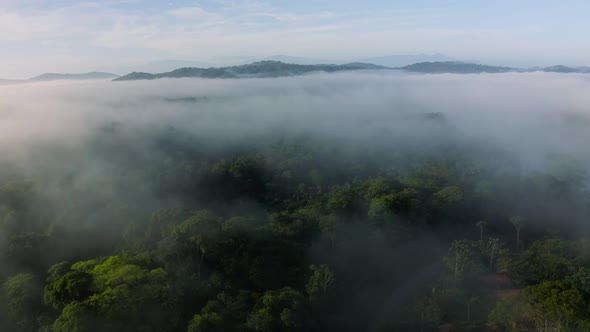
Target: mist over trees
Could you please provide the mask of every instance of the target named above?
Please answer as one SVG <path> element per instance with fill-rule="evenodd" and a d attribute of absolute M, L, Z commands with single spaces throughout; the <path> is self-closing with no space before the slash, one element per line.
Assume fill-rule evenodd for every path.
<path fill-rule="evenodd" d="M 588 184 L 590 125 L 588 82 L 583 76 L 541 73 L 478 75 L 413 75 L 396 73 L 356 72 L 267 79 L 215 80 L 185 79 L 126 82 L 59 82 L 1 86 L 0 95 L 0 331 L 437 331 L 442 327 L 466 331 L 584 331 L 590 329 L 590 246 L 587 222 L 590 210 Z"/>

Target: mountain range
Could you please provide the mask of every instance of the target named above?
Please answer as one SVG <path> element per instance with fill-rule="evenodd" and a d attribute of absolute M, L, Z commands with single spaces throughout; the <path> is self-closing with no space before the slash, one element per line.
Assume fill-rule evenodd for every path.
<path fill-rule="evenodd" d="M 290 64 L 278 61 L 262 61 L 244 65 L 215 68 L 197 68 L 191 67 L 181 68 L 168 72 L 154 74 L 141 72 L 135 72 L 115 79 L 115 81 L 142 80 L 148 80 L 162 78 L 250 78 L 273 77 L 294 76 L 314 72 L 332 72 L 356 70 L 365 70 L 390 69 L 390 68 L 373 64 L 357 63 L 352 63 L 340 65 L 327 64 L 311 65 Z"/>
<path fill-rule="evenodd" d="M 300 58 L 285 56 L 269 57 L 285 61 L 267 60 L 239 65 L 220 67 L 204 67 L 196 66 L 197 62 L 179 62 L 161 63 L 162 67 L 167 67 L 179 64 L 187 65 L 177 69 L 155 73 L 137 71 L 123 76 L 104 72 L 94 72 L 73 74 L 53 73 L 47 73 L 25 80 L 12 80 L 0 79 L 0 85 L 7 84 L 61 80 L 113 80 L 117 81 L 140 80 L 149 80 L 161 78 L 251 78 L 292 76 L 316 72 L 335 72 L 357 70 L 392 70 L 428 74 L 440 74 L 444 73 L 463 74 L 522 72 L 578 73 L 590 73 L 590 67 L 572 67 L 560 65 L 545 67 L 517 68 L 456 61 L 432 61 L 420 62 L 402 66 L 387 66 L 382 63 L 393 63 L 402 61 L 407 56 L 396 56 L 365 59 L 366 61 L 341 64 L 312 64 L 322 59 Z M 431 57 L 444 59 L 448 57 L 440 55 L 424 55 L 424 57 Z"/>
<path fill-rule="evenodd" d="M 395 55 L 375 57 L 361 59 L 357 60 L 358 62 L 369 63 L 390 67 L 400 67 L 407 66 L 413 64 L 425 62 L 446 62 L 457 61 L 457 60 L 442 54 L 411 54 L 407 55 Z"/>
<path fill-rule="evenodd" d="M 161 78 L 238 78 L 294 76 L 314 72 L 333 72 L 357 70 L 395 70 L 409 72 L 429 74 L 440 74 L 444 73 L 465 74 L 523 72 L 533 72 L 578 73 L 590 73 L 590 67 L 572 67 L 562 66 L 540 67 L 525 69 L 460 62 L 456 61 L 434 62 L 423 62 L 395 68 L 369 63 L 357 62 L 340 65 L 328 64 L 305 65 L 286 63 L 278 61 L 259 61 L 251 64 L 225 67 L 197 68 L 191 67 L 181 68 L 168 72 L 154 74 L 142 72 L 135 72 L 115 79 L 115 81 L 142 80 L 149 80 Z"/>
<path fill-rule="evenodd" d="M 401 67 L 400 69 L 405 71 L 421 73 L 431 73 L 429 74 L 444 73 L 468 74 L 479 73 L 504 73 L 518 70 L 508 67 L 502 67 L 460 62 L 450 61 L 445 62 L 423 62 Z"/>
<path fill-rule="evenodd" d="M 222 67 L 238 65 L 243 65 L 255 62 L 266 61 L 277 61 L 292 64 L 306 65 L 325 64 L 342 64 L 358 62 L 375 64 L 390 67 L 400 67 L 420 62 L 453 61 L 457 60 L 442 54 L 415 54 L 391 55 L 361 59 L 356 58 L 345 60 L 321 58 L 302 57 L 278 54 L 266 57 L 231 57 L 221 57 L 211 60 L 177 60 L 167 59 L 148 62 L 144 64 L 117 68 L 116 72 L 126 73 L 135 72 L 160 73 L 172 71 L 179 68 L 195 67 L 199 68 Z"/>
<path fill-rule="evenodd" d="M 103 72 L 91 72 L 87 73 L 74 74 L 64 73 L 46 73 L 29 79 L 28 81 L 42 81 L 65 80 L 86 80 L 109 79 L 114 79 L 120 76 L 115 74 Z"/>
<path fill-rule="evenodd" d="M 37 82 L 51 81 L 64 80 L 111 80 L 119 77 L 119 75 L 103 72 L 89 72 L 87 73 L 77 73 L 73 74 L 67 73 L 47 73 L 27 79 L 23 80 L 16 80 L 0 79 L 0 84 L 12 84 L 16 83 Z"/>
<path fill-rule="evenodd" d="M 418 63 L 398 68 L 398 69 L 410 72 L 433 74 L 442 73 L 467 74 L 487 73 L 528 72 L 542 72 L 565 73 L 590 73 L 590 68 L 586 67 L 571 67 L 560 65 L 547 67 L 517 68 L 486 65 L 453 61 L 449 61 L 445 62 L 426 62 Z"/>

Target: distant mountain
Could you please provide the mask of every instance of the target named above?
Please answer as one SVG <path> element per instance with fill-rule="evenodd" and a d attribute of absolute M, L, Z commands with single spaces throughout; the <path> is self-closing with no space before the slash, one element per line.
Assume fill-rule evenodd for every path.
<path fill-rule="evenodd" d="M 562 73 L 590 73 L 590 67 L 571 67 L 560 65 L 545 67 L 541 67 L 525 68 L 527 69 L 486 65 L 453 61 L 454 62 L 423 62 L 397 68 L 405 71 L 423 73 L 428 73 L 432 74 L 441 73 L 468 74 L 483 73 L 495 73 L 518 72 L 522 73 L 527 72 L 539 72 Z"/>
<path fill-rule="evenodd" d="M 451 73 L 462 74 L 485 73 L 505 73 L 517 70 L 509 67 L 492 66 L 477 64 L 458 62 L 423 62 L 401 67 L 400 69 L 406 71 L 422 73 Z"/>
<path fill-rule="evenodd" d="M 214 66 L 213 64 L 206 62 L 201 61 L 181 60 L 159 60 L 157 61 L 153 61 L 142 65 L 123 68 L 122 69 L 127 72 L 150 72 L 154 73 L 167 72 L 172 71 L 178 68 L 193 67 L 201 67 L 205 68 Z"/>
<path fill-rule="evenodd" d="M 109 79 L 113 79 L 119 77 L 118 75 L 110 73 L 100 72 L 91 72 L 87 73 L 73 74 L 65 73 L 67 74 L 59 73 L 48 73 L 37 76 L 29 79 L 28 81 L 43 81 L 66 80 L 86 80 Z"/>
<path fill-rule="evenodd" d="M 375 57 L 362 59 L 358 60 L 359 62 L 375 64 L 390 67 L 400 67 L 407 66 L 413 64 L 425 62 L 446 62 L 455 61 L 457 60 L 442 54 L 409 54 L 407 55 L 394 55 Z"/>
<path fill-rule="evenodd" d="M 523 73 L 536 72 L 559 73 L 567 74 L 572 73 L 590 73 L 590 67 L 569 67 L 560 65 L 547 67 L 517 68 L 493 66 L 454 61 L 446 61 L 444 62 L 423 62 L 397 68 L 405 71 L 429 74 L 440 74 L 444 73 L 457 74 L 500 73 L 514 72 Z"/>
<path fill-rule="evenodd" d="M 300 75 L 313 72 L 332 72 L 356 70 L 364 70 L 389 69 L 389 68 L 372 64 L 358 63 L 354 63 L 339 65 L 333 65 L 329 64 L 323 65 L 309 65 L 289 64 L 277 61 L 262 61 L 244 65 L 215 68 L 194 68 L 190 67 L 177 69 L 169 72 L 155 74 L 136 72 L 115 79 L 115 81 L 140 80 L 148 80 L 162 78 L 243 78 L 266 77 L 279 77 Z"/>
<path fill-rule="evenodd" d="M 586 67 L 570 67 L 561 65 L 558 65 L 549 67 L 542 68 L 538 68 L 535 70 L 547 72 L 564 73 L 588 73 L 590 72 L 590 68 Z"/>
<path fill-rule="evenodd" d="M 329 60 L 325 59 L 309 58 L 301 57 L 297 57 L 285 55 L 277 55 L 271 56 L 263 59 L 260 61 L 275 61 L 292 64 L 306 65 L 323 64 L 329 64 L 338 63 L 338 61 Z"/>
<path fill-rule="evenodd" d="M 0 79 L 0 85 L 8 84 L 12 84 L 22 82 L 22 80 L 18 80 L 4 79 Z"/>
<path fill-rule="evenodd" d="M 298 64 L 279 61 L 266 60 L 248 64 L 220 67 L 206 67 L 187 66 L 176 69 L 155 74 L 137 71 L 121 77 L 115 74 L 103 72 L 94 72 L 75 74 L 47 73 L 27 80 L 14 80 L 0 79 L 0 85 L 31 82 L 62 80 L 113 80 L 117 81 L 140 80 L 151 80 L 161 78 L 251 78 L 295 76 L 315 72 L 331 72 L 362 70 L 399 70 L 411 72 L 430 74 L 447 73 L 462 74 L 524 72 L 577 73 L 585 73 L 590 74 L 590 67 L 571 67 L 560 65 L 546 67 L 516 68 L 452 61 L 430 61 L 395 67 L 386 66 L 369 62 L 354 62 L 343 64 Z M 286 56 L 274 56 L 288 60 L 308 61 L 313 62 L 322 60 L 315 59 L 297 58 Z M 194 64 L 199 62 L 172 60 L 165 65 L 182 64 Z M 432 55 L 443 57 L 445 55 Z"/>
<path fill-rule="evenodd" d="M 352 62 L 345 64 L 339 66 L 346 67 L 351 69 L 364 70 L 375 70 L 388 69 L 390 70 L 395 68 L 369 63 L 357 62 Z"/>

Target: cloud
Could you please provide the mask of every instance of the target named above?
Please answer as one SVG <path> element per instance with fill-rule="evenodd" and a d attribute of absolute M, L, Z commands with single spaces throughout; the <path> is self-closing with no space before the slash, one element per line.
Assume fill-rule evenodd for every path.
<path fill-rule="evenodd" d="M 40 73 L 31 71 L 31 63 L 41 68 L 43 63 L 50 70 L 57 70 L 73 56 L 86 61 L 86 66 L 64 69 L 70 71 L 106 70 L 95 62 L 95 55 L 99 53 L 104 55 L 98 64 L 108 61 L 112 63 L 130 61 L 131 55 L 140 51 L 154 59 L 182 57 L 205 60 L 220 56 L 234 55 L 247 56 L 267 56 L 274 53 L 291 53 L 302 56 L 312 49 L 319 54 L 345 53 L 350 40 L 370 40 L 374 47 L 367 45 L 361 47 L 378 51 L 374 42 L 377 37 L 367 30 L 370 21 L 360 19 L 358 15 L 343 15 L 339 12 L 322 10 L 297 12 L 276 7 L 264 2 L 244 1 L 226 1 L 206 2 L 201 6 L 167 6 L 160 8 L 151 3 L 123 5 L 118 1 L 103 2 L 57 2 L 51 5 L 11 6 L 0 9 L 0 43 L 8 43 L 5 48 L 14 51 L 3 54 L 11 65 L 0 65 L 0 77 L 26 68 L 28 77 Z M 371 16 L 372 24 L 391 22 L 391 17 L 386 21 Z M 45 60 L 62 56 L 59 64 Z"/>
<path fill-rule="evenodd" d="M 504 65 L 509 57 L 527 59 L 525 65 L 534 65 L 536 61 L 551 62 L 569 58 L 581 63 L 587 50 L 578 48 L 572 53 L 572 37 L 559 37 L 559 30 L 551 30 L 537 22 L 525 21 L 517 25 L 471 24 L 481 13 L 468 12 L 473 17 L 466 21 L 464 13 L 420 6 L 366 6 L 361 9 L 348 6 L 288 6 L 275 2 L 223 1 L 204 1 L 192 5 L 164 4 L 157 2 L 88 1 L 84 2 L 59 1 L 50 3 L 31 1 L 19 6 L 15 3 L 0 8 L 0 40 L 5 61 L 0 66 L 0 77 L 33 76 L 47 70 L 82 71 L 102 70 L 154 60 L 173 58 L 214 62 L 215 58 L 222 56 L 268 56 L 273 54 L 354 60 L 360 58 L 399 53 L 445 53 L 456 58 L 476 59 L 493 63 L 496 58 Z M 80 59 L 71 68 L 66 66 L 72 56 Z M 552 45 L 546 42 L 549 38 L 555 39 Z"/>
<path fill-rule="evenodd" d="M 207 11 L 200 7 L 192 6 L 194 7 L 183 7 L 170 10 L 167 13 L 172 16 L 177 18 L 191 20 L 205 20 L 215 18 L 219 18 L 220 16 L 211 13 Z"/>
<path fill-rule="evenodd" d="M 190 132 L 228 133 L 249 135 L 274 128 L 288 126 L 295 130 L 325 133 L 343 138 L 353 132 L 368 135 L 374 131 L 374 126 L 402 130 L 398 118 L 414 113 L 442 112 L 462 135 L 478 140 L 488 140 L 536 161 L 550 150 L 573 153 L 590 162 L 589 154 L 578 149 L 590 134 L 569 127 L 568 117 L 578 114 L 583 118 L 589 115 L 590 98 L 585 91 L 589 82 L 587 76 L 533 73 L 528 74 L 456 75 L 419 75 L 368 73 L 344 73 L 290 78 L 250 80 L 209 80 L 189 79 L 125 82 L 80 82 L 47 83 L 1 86 L 2 93 L 0 130 L 3 139 L 13 143 L 26 140 L 50 141 L 59 140 L 65 133 L 76 136 L 92 134 L 92 128 L 108 122 L 132 123 L 136 126 L 146 126 L 158 124 L 181 127 Z M 189 96 L 208 97 L 208 101 L 195 104 L 185 103 L 169 104 L 164 99 Z M 37 127 L 35 118 L 46 118 L 43 127 Z"/>

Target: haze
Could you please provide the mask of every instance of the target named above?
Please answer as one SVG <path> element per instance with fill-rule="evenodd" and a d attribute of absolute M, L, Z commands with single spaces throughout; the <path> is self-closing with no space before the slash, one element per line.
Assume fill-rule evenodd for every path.
<path fill-rule="evenodd" d="M 281 54 L 291 56 L 338 61 L 345 61 L 389 55 L 442 53 L 455 59 L 521 67 L 562 64 L 572 66 L 589 65 L 590 48 L 581 42 L 590 27 L 585 15 L 590 9 L 587 0 L 569 0 L 566 5 L 549 0 L 495 1 L 484 4 L 462 0 L 443 1 L 425 0 L 407 2 L 374 0 L 364 1 L 254 1 L 250 0 L 158 1 L 151 0 L 129 1 L 75 1 L 5 0 L 0 3 L 0 46 L 3 60 L 0 64 L 0 78 L 27 78 L 46 72 L 76 72 L 103 71 L 125 74 L 133 68 L 152 61 L 171 60 L 197 61 L 208 66 L 234 64 Z"/>
<path fill-rule="evenodd" d="M 150 1 L 0 0 L 0 332 L 410 332 L 513 331 L 573 332 L 590 331 L 590 71 L 590 46 L 583 42 L 590 27 L 588 1 L 502 0 L 485 3 L 464 0 L 368 1 L 259 0 Z"/>
<path fill-rule="evenodd" d="M 0 112 L 1 194 L 4 200 L 1 239 L 6 276 L 20 272 L 4 284 L 9 299 L 21 295 L 7 290 L 32 287 L 26 301 L 41 301 L 37 294 L 45 283 L 45 301 L 56 306 L 42 311 L 47 323 L 3 322 L 7 328 L 44 326 L 59 331 L 100 331 L 133 327 L 138 330 L 188 330 L 201 326 L 200 299 L 210 296 L 198 292 L 185 299 L 166 288 L 159 290 L 174 303 L 172 308 L 138 299 L 139 311 L 112 319 L 112 311 L 69 315 L 67 310 L 96 310 L 76 295 L 60 295 L 58 283 L 82 272 L 59 272 L 71 262 L 114 253 L 112 248 L 122 248 L 121 255 L 84 264 L 101 264 L 85 273 L 98 276 L 104 264 L 113 264 L 114 281 L 126 283 L 131 269 L 163 265 L 169 287 L 206 287 L 212 291 L 234 292 L 232 287 L 214 284 L 223 245 L 212 243 L 204 262 L 185 261 L 179 244 L 188 224 L 200 225 L 215 212 L 228 219 L 220 232 L 210 229 L 198 236 L 239 236 L 262 245 L 261 250 L 294 250 L 303 264 L 325 263 L 317 273 L 334 273 L 341 284 L 327 284 L 337 297 L 343 284 L 361 289 L 340 305 L 330 304 L 322 316 L 305 318 L 296 324 L 322 324 L 322 330 L 381 330 L 389 326 L 437 326 L 442 318 L 436 315 L 421 323 L 406 314 L 408 305 L 446 273 L 440 255 L 447 251 L 448 241 L 457 235 L 473 236 L 472 219 L 485 214 L 492 232 L 505 232 L 505 214 L 525 214 L 536 221 L 525 228 L 530 241 L 540 232 L 556 226 L 562 236 L 577 238 L 587 235 L 584 174 L 590 165 L 590 152 L 584 147 L 590 138 L 589 81 L 585 74 L 520 73 L 467 75 L 423 75 L 376 71 L 355 72 L 266 79 L 169 79 L 123 82 L 99 81 L 34 83 L 0 86 Z M 379 196 L 395 177 L 411 188 L 394 195 L 412 195 L 417 190 L 428 190 L 447 177 L 456 178 L 462 187 L 448 186 L 433 194 L 449 200 L 436 217 L 405 212 L 384 212 Z M 288 243 L 274 242 L 278 235 L 294 241 L 310 231 L 300 222 L 273 225 L 288 216 L 268 212 L 294 203 L 298 218 L 318 218 L 321 232 L 297 250 Z M 238 279 L 264 287 L 282 287 L 264 275 L 283 270 L 276 263 L 260 261 L 263 275 L 237 275 Z M 528 183 L 546 177 L 559 181 L 563 199 L 547 198 Z M 343 208 L 341 195 L 352 190 L 368 190 L 369 202 Z M 39 316 L 38 309 L 9 302 L 9 317 Z M 240 310 L 231 326 L 256 330 L 253 315 Z M 138 288 L 140 299 L 152 296 L 148 288 Z M 201 210 L 178 226 L 172 221 Z M 453 203 L 465 195 L 475 195 L 472 202 Z M 310 309 L 325 305 L 310 295 Z M 252 297 L 229 300 L 262 304 Z M 143 250 L 153 261 L 131 254 Z M 271 228 L 259 228 L 267 217 Z M 99 278 L 92 287 L 103 287 Z M 478 306 L 477 316 L 486 313 Z M 51 271 L 43 282 L 44 271 Z"/>

